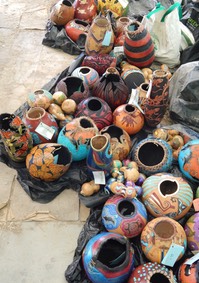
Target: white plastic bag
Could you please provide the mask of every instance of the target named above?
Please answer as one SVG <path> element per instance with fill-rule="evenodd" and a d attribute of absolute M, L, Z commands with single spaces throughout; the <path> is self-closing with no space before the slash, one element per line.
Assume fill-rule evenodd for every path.
<path fill-rule="evenodd" d="M 180 22 L 179 11 L 181 11 L 181 6 L 179 2 L 176 2 L 167 9 L 159 3 L 156 5 L 156 9 L 152 10 L 150 13 L 143 17 L 142 23 L 149 32 L 151 36 L 155 46 L 155 60 L 162 64 L 166 64 L 168 67 L 172 68 L 179 65 L 180 61 L 181 39 L 181 29 Z"/>

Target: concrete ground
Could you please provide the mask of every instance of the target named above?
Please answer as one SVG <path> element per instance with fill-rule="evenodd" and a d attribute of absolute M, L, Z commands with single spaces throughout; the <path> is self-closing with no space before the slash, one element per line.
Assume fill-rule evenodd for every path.
<path fill-rule="evenodd" d="M 16 171 L 8 167 L 4 164 L 0 162 L 0 283 L 62 283 L 66 282 L 64 275 L 66 268 L 72 261 L 77 239 L 84 223 L 89 213 L 89 209 L 80 204 L 77 193 L 71 190 L 65 190 L 51 202 L 47 204 L 42 204 L 32 201 L 17 181 L 16 176 Z M 40 88 L 48 82 L 59 73 L 69 66 L 75 57 L 67 54 L 60 50 L 56 50 L 42 45 L 42 40 L 45 34 L 45 28 L 49 15 L 50 7 L 57 1 L 49 0 L 36 0 L 32 1 L 28 0 L 0 0 L 0 97 L 1 101 L 0 106 L 0 113 L 12 113 L 20 107 L 27 99 L 27 94 Z"/>

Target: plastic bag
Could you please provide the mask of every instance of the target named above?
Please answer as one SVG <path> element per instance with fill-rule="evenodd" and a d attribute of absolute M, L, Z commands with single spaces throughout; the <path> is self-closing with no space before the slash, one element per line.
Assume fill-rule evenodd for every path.
<path fill-rule="evenodd" d="M 77 55 L 84 51 L 85 39 L 85 37 L 83 40 L 76 43 L 71 40 L 67 35 L 64 28 L 61 27 L 61 28 L 55 25 L 50 21 L 48 21 L 46 28 L 47 32 L 46 32 L 45 36 L 42 41 L 42 44 L 49 47 L 62 49 L 65 52 L 71 55 Z"/>
<path fill-rule="evenodd" d="M 180 3 L 176 2 L 167 9 L 159 3 L 156 5 L 156 9 L 153 10 L 145 16 L 143 18 L 142 24 L 145 26 L 151 35 L 153 41 L 155 46 L 155 60 L 162 64 L 167 64 L 168 67 L 172 68 L 180 64 L 180 60 L 181 38 L 180 15 L 181 7 Z"/>
<path fill-rule="evenodd" d="M 169 112 L 172 119 L 176 121 L 193 129 L 194 131 L 199 132 L 199 127 L 198 129 L 199 121 L 199 63 L 197 60 L 196 62 L 192 62 L 181 65 L 173 75 L 170 81 L 169 96 L 170 94 Z"/>
<path fill-rule="evenodd" d="M 182 23 L 191 31 L 196 41 L 199 40 L 199 2 L 197 2 L 191 1 L 191 2 L 183 6 L 183 16 L 181 19 Z"/>
<path fill-rule="evenodd" d="M 181 65 L 189 62 L 198 61 L 199 59 L 199 38 L 198 40 L 194 45 L 187 48 L 181 52 L 180 61 Z"/>
<path fill-rule="evenodd" d="M 145 15 L 155 7 L 156 3 L 156 1 L 154 0 L 150 1 L 142 0 L 136 1 L 138 0 L 131 0 L 130 2 L 129 0 L 128 16 L 132 18 L 136 18 L 143 17 Z"/>

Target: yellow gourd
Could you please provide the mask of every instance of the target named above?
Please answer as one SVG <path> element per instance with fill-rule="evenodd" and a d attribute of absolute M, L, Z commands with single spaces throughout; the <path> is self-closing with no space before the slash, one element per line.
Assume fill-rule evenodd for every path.
<path fill-rule="evenodd" d="M 80 195 L 81 193 L 84 196 L 90 196 L 99 191 L 100 187 L 100 185 L 99 184 L 95 184 L 94 180 L 92 180 L 92 181 L 84 183 L 81 187 Z"/>

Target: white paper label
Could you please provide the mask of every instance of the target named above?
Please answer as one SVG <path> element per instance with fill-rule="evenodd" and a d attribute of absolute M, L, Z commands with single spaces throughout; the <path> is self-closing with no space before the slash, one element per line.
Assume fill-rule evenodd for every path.
<path fill-rule="evenodd" d="M 106 183 L 104 171 L 93 171 L 92 174 L 93 172 L 94 180 L 95 184 L 100 184 L 105 185 Z"/>
<path fill-rule="evenodd" d="M 55 132 L 55 130 L 49 126 L 41 122 L 40 123 L 35 130 L 35 132 L 36 132 L 48 140 L 51 140 Z"/>
<path fill-rule="evenodd" d="M 119 0 L 119 1 L 123 8 L 126 8 L 129 3 L 127 0 Z"/>
<path fill-rule="evenodd" d="M 132 88 L 131 93 L 128 103 L 129 104 L 135 105 L 144 115 L 144 112 L 141 108 L 138 103 L 138 98 L 139 94 L 137 90 L 138 89 L 133 89 Z"/>
<path fill-rule="evenodd" d="M 187 260 L 186 260 L 184 264 L 191 265 L 195 262 L 199 260 L 199 252 L 192 257 Z"/>
<path fill-rule="evenodd" d="M 167 253 L 163 259 L 161 263 L 168 266 L 173 267 L 179 256 L 183 251 L 184 249 L 184 247 L 173 243 L 170 247 Z"/>
<path fill-rule="evenodd" d="M 147 91 L 146 98 L 150 98 L 150 95 L 152 87 L 152 80 L 150 80 L 149 83 L 148 90 Z"/>
<path fill-rule="evenodd" d="M 114 47 L 114 52 L 115 54 L 120 53 L 122 53 L 123 55 L 124 51 L 124 47 L 122 46 L 118 46 Z"/>

